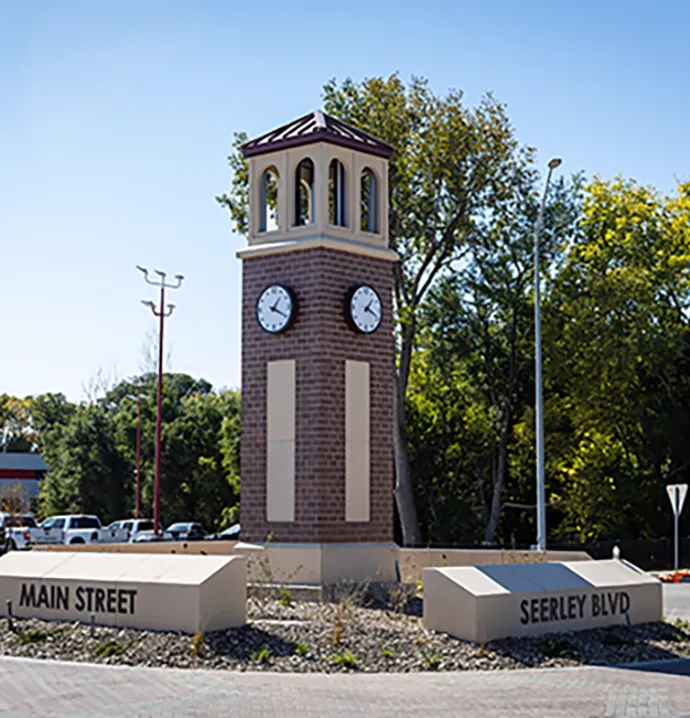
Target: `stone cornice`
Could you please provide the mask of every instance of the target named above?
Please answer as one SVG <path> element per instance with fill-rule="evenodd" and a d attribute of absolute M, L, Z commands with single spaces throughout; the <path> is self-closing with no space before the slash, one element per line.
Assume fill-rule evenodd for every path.
<path fill-rule="evenodd" d="M 399 260 L 399 254 L 391 249 L 345 239 L 339 239 L 326 236 L 321 236 L 301 239 L 289 240 L 250 246 L 236 252 L 236 257 L 243 260 L 307 250 L 317 248 L 324 248 L 394 262 Z"/>

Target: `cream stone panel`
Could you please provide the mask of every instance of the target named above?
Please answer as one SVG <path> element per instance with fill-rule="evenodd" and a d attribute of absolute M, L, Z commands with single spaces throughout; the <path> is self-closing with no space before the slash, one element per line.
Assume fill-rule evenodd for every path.
<path fill-rule="evenodd" d="M 338 239 L 347 239 L 379 247 L 388 247 L 388 163 L 386 159 L 355 150 L 349 150 L 330 143 L 319 142 L 314 144 L 265 154 L 249 158 L 250 199 L 249 206 L 250 228 L 248 245 L 252 246 L 307 239 L 327 233 Z M 314 163 L 314 222 L 303 226 L 295 226 L 295 170 L 300 161 L 309 157 Z M 279 225 L 277 230 L 269 232 L 259 232 L 261 181 L 264 170 L 273 165 L 279 172 Z M 328 172 L 330 161 L 334 158 L 340 159 L 346 169 L 346 215 L 347 227 L 331 225 L 328 219 Z M 375 234 L 360 231 L 360 174 L 363 167 L 371 167 L 377 178 L 377 218 L 379 232 Z"/>
<path fill-rule="evenodd" d="M 295 439 L 295 421 L 296 403 L 295 391 L 296 381 L 295 377 L 296 367 L 296 361 L 292 359 L 267 362 L 267 441 L 283 441 Z"/>
<path fill-rule="evenodd" d="M 73 620 L 87 622 L 92 618 L 100 625 L 124 626 L 155 630 L 173 630 L 194 633 L 205 630 L 228 628 L 244 623 L 246 616 L 246 562 L 242 557 L 166 556 L 131 554 L 43 553 L 34 551 L 16 557 L 21 563 L 10 556 L 0 557 L 0 602 L 11 601 L 13 614 L 19 617 L 34 617 L 49 620 Z"/>
<path fill-rule="evenodd" d="M 267 424 L 266 462 L 267 470 L 266 511 L 267 521 L 284 522 L 294 522 L 295 506 L 295 432 L 296 380 L 295 375 L 296 365 L 295 360 L 280 360 L 267 363 Z"/>
<path fill-rule="evenodd" d="M 288 158 L 285 152 L 274 152 L 254 157 L 249 159 L 250 169 L 250 199 L 249 206 L 250 222 L 249 243 L 257 241 L 266 242 L 275 241 L 285 234 L 288 226 L 287 221 L 288 181 Z M 270 232 L 260 232 L 260 221 L 261 179 L 265 170 L 271 166 L 275 167 L 279 176 L 278 203 L 278 229 Z"/>
<path fill-rule="evenodd" d="M 317 584 L 321 583 L 321 551 L 320 544 L 297 544 L 271 543 L 266 545 L 252 544 L 240 542 L 233 549 L 233 554 L 246 557 L 247 563 L 247 574 L 249 582 L 265 582 L 267 571 L 273 581 L 277 583 L 288 583 Z"/>
<path fill-rule="evenodd" d="M 396 563 L 399 549 L 393 542 L 367 543 L 299 544 L 280 543 L 263 545 L 239 542 L 235 547 L 233 554 L 247 558 L 247 575 L 249 581 L 265 581 L 267 568 L 273 581 L 279 583 L 313 585 L 333 584 L 341 582 L 396 581 Z"/>
<path fill-rule="evenodd" d="M 355 152 L 346 150 L 335 145 L 324 145 L 324 165 L 326 185 L 326 219 L 327 231 L 352 235 L 353 225 L 355 188 L 354 180 Z M 337 159 L 344 167 L 345 177 L 345 217 L 346 227 L 331 224 L 328 212 L 329 206 L 329 179 L 330 165 L 333 159 Z"/>
<path fill-rule="evenodd" d="M 267 494 L 266 515 L 269 522 L 294 522 L 295 486 L 295 441 L 273 441 L 268 444 L 267 463 Z"/>
<path fill-rule="evenodd" d="M 331 249 L 361 256 L 365 256 L 395 262 L 399 260 L 399 255 L 394 250 L 369 242 L 355 241 L 351 238 L 332 237 L 327 235 L 300 237 L 278 242 L 265 242 L 261 244 L 256 244 L 237 251 L 235 256 L 240 259 L 246 259 L 283 254 L 317 248 Z M 335 231 L 332 227 L 330 231 Z"/>
<path fill-rule="evenodd" d="M 385 159 L 367 154 L 356 152 L 355 163 L 356 182 L 355 213 L 356 222 L 354 226 L 355 238 L 359 241 L 372 242 L 379 238 L 383 242 L 384 246 L 388 246 L 388 165 Z M 376 177 L 377 183 L 377 191 L 376 202 L 378 232 L 374 234 L 361 230 L 361 206 L 360 202 L 361 176 L 362 170 L 367 167 L 372 169 Z"/>
<path fill-rule="evenodd" d="M 396 544 L 392 542 L 372 543 L 346 543 L 322 544 L 322 582 L 326 584 L 333 584 L 343 580 L 359 582 L 380 582 L 397 581 L 395 566 L 399 550 Z"/>
<path fill-rule="evenodd" d="M 202 624 L 199 630 L 204 631 L 221 630 L 226 627 L 243 625 L 246 621 L 247 584 L 246 571 L 246 560 L 237 561 L 235 573 L 229 571 L 217 572 L 205 581 L 202 586 L 200 608 L 200 615 Z"/>
<path fill-rule="evenodd" d="M 312 235 L 317 231 L 323 231 L 324 226 L 324 215 L 323 208 L 324 198 L 323 157 L 323 143 L 316 143 L 313 145 L 305 146 L 287 150 L 286 153 L 289 175 L 287 183 L 288 201 L 287 217 L 289 222 L 286 228 L 287 234 L 292 237 L 307 233 Z M 313 193 L 314 220 L 311 224 L 295 226 L 296 217 L 295 194 L 297 185 L 296 172 L 297 167 L 303 159 L 311 159 L 314 165 L 314 184 Z"/>
<path fill-rule="evenodd" d="M 346 360 L 345 370 L 345 392 L 346 416 L 345 439 L 345 519 L 350 522 L 370 521 L 370 367 L 368 362 Z"/>
<path fill-rule="evenodd" d="M 446 632 L 465 640 L 484 641 L 506 637 L 581 630 L 630 622 L 634 624 L 662 620 L 662 585 L 657 579 L 624 562 L 612 560 L 595 562 L 549 563 L 452 568 L 428 568 L 424 570 L 424 623 L 426 628 Z"/>

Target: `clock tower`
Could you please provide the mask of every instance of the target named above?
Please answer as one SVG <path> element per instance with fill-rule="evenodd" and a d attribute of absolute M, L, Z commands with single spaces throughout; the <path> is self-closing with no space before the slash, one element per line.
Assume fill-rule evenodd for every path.
<path fill-rule="evenodd" d="M 249 219 L 248 246 L 237 253 L 242 262 L 242 323 L 241 542 L 235 552 L 251 554 L 265 545 L 276 580 L 327 584 L 339 580 L 394 579 L 397 548 L 393 542 L 393 382 L 394 360 L 392 308 L 393 267 L 399 256 L 388 247 L 388 159 L 394 150 L 381 141 L 318 110 L 246 143 L 241 150 L 249 161 Z"/>

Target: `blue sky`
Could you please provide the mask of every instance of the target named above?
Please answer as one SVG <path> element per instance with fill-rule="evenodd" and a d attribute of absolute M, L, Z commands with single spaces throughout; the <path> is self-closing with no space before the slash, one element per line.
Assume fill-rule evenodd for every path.
<path fill-rule="evenodd" d="M 0 239 L 2 350 L 0 354 L 0 392 L 22 395 L 60 390 L 75 401 L 99 371 L 122 378 L 138 373 L 142 360 L 141 346 L 155 321 L 139 300 L 157 298 L 135 269 L 136 263 L 186 275 L 186 282 L 170 299 L 177 307 L 165 330 L 171 369 L 203 377 L 218 387 L 239 385 L 239 264 L 234 252 L 243 245 L 213 198 L 228 187 L 230 176 L 226 159 L 235 130 L 258 134 L 320 106 L 321 87 L 327 79 L 379 75 L 426 76 L 437 93 L 461 88 L 471 106 L 488 90 L 506 104 L 521 141 L 538 147 L 541 162 L 556 154 L 564 158 L 563 171 L 629 177 L 671 192 L 677 179 L 690 179 L 690 95 L 688 88 L 690 4 L 684 0 L 557 0 L 457 0 L 413 2 L 240 2 L 69 1 L 0 0 Z"/>

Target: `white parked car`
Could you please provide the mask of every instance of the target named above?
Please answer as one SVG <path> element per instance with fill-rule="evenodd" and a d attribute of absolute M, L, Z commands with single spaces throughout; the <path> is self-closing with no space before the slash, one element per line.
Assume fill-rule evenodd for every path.
<path fill-rule="evenodd" d="M 30 530 L 37 527 L 34 517 L 29 514 L 20 514 L 0 513 L 0 553 L 12 550 L 25 550 L 31 548 L 35 543 Z"/>
<path fill-rule="evenodd" d="M 122 529 L 103 529 L 100 520 L 97 516 L 80 514 L 49 517 L 36 528 L 31 530 L 31 534 L 36 543 L 40 545 L 55 544 L 65 544 L 70 545 L 127 542 L 128 538 L 126 530 Z"/>
<path fill-rule="evenodd" d="M 113 522 L 105 530 L 125 531 L 127 536 L 126 541 L 131 542 L 135 542 L 138 536 L 145 532 L 153 532 L 154 526 L 153 520 L 149 519 L 126 519 Z"/>

